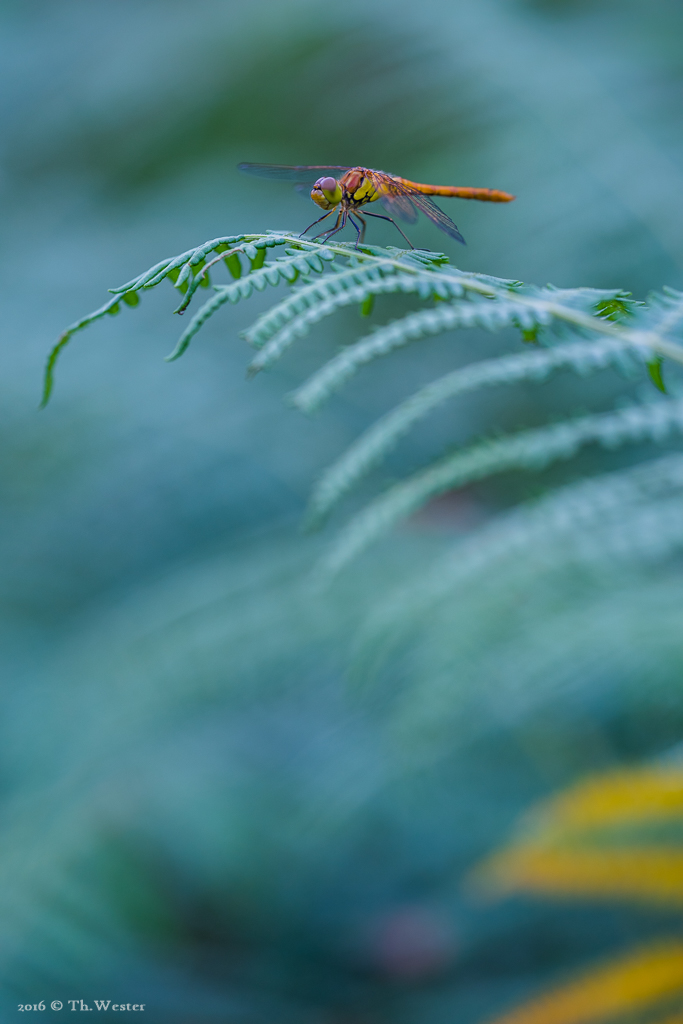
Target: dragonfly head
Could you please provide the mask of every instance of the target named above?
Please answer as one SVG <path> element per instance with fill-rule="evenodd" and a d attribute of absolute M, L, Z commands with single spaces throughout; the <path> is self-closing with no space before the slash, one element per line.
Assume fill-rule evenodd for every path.
<path fill-rule="evenodd" d="M 330 176 L 318 178 L 311 191 L 311 198 L 322 210 L 329 210 L 335 207 L 341 200 L 343 193 L 338 181 L 334 178 Z"/>

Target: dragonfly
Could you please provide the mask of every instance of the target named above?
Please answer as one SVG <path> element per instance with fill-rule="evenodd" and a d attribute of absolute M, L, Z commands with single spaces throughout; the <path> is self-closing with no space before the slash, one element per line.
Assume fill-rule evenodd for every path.
<path fill-rule="evenodd" d="M 393 217 L 408 223 L 416 223 L 419 212 L 424 213 L 440 230 L 465 245 L 465 240 L 454 222 L 436 204 L 430 196 L 446 196 L 492 202 L 510 202 L 516 197 L 498 189 L 457 186 L 439 186 L 414 182 L 396 175 L 360 166 L 352 167 L 337 165 L 304 165 L 298 166 L 255 163 L 242 163 L 237 166 L 244 173 L 274 180 L 294 182 L 300 191 L 310 189 L 310 197 L 317 206 L 326 212 L 303 231 L 302 235 L 337 212 L 333 227 L 319 231 L 314 237 L 326 241 L 344 228 L 348 220 L 357 232 L 356 247 L 363 242 L 367 225 L 365 216 L 391 221 L 412 249 L 412 244 Z M 378 200 L 389 216 L 369 212 L 365 207 Z"/>

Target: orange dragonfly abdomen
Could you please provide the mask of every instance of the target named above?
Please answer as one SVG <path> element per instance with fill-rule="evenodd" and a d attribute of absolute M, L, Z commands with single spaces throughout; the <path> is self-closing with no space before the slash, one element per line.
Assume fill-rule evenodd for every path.
<path fill-rule="evenodd" d="M 457 186 L 438 186 L 413 182 L 404 178 L 392 175 L 393 179 L 423 194 L 453 197 L 493 202 L 509 202 L 515 199 L 515 196 L 504 191 L 495 189 Z"/>

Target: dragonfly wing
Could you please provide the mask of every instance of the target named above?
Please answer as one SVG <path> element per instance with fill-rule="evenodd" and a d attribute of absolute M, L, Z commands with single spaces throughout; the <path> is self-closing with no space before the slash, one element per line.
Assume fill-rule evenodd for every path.
<path fill-rule="evenodd" d="M 386 200 L 394 204 L 399 201 L 403 210 L 407 205 L 422 212 L 438 227 L 448 235 L 465 245 L 465 241 L 455 223 L 426 195 L 383 172 L 372 171 L 372 176 L 378 190 L 382 193 L 381 201 L 386 207 Z"/>
<path fill-rule="evenodd" d="M 407 196 L 397 195 L 384 195 L 380 200 L 381 204 L 390 215 L 408 223 L 414 223 L 418 220 L 418 215 L 411 201 Z"/>
<path fill-rule="evenodd" d="M 463 244 L 466 244 L 464 238 L 455 224 L 431 199 L 420 193 L 413 193 L 411 190 L 411 202 L 422 212 L 441 230 L 451 237 Z"/>
<path fill-rule="evenodd" d="M 303 184 L 313 184 L 319 177 L 331 176 L 337 178 L 341 176 L 338 172 L 345 172 L 349 170 L 348 166 L 334 165 L 301 165 L 297 166 L 254 163 L 242 163 L 237 166 L 239 170 L 250 175 L 276 180 L 293 182 Z"/>

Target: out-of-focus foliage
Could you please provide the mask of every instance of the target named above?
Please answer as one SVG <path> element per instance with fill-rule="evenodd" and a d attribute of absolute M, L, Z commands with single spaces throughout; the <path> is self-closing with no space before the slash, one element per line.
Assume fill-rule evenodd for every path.
<path fill-rule="evenodd" d="M 680 1019 L 680 1009 L 672 1010 L 672 1004 L 679 1004 L 683 991 L 683 943 L 676 940 L 646 947 L 590 972 L 572 982 L 520 1007 L 511 1013 L 497 1019 L 498 1023 L 514 1024 L 578 1024 L 584 1022 L 623 1018 L 637 1012 L 641 1018 L 673 1022 Z"/>
<path fill-rule="evenodd" d="M 585 781 L 538 810 L 525 822 L 526 837 L 488 862 L 480 871 L 483 884 L 502 892 L 526 890 L 567 895 L 576 894 L 598 898 L 629 898 L 678 904 L 683 896 L 683 852 L 678 845 L 683 814 L 683 777 L 680 769 L 657 768 L 622 770 Z"/>
<path fill-rule="evenodd" d="M 361 163 L 427 181 L 501 187 L 519 196 L 508 208 L 460 205 L 455 217 L 470 245 L 457 254 L 459 271 L 573 287 L 625 288 L 640 302 L 655 287 L 681 288 L 681 5 L 472 0 L 346 4 L 156 0 L 23 0 L 2 6 L 3 231 L 2 515 L 2 908 L 3 1011 L 10 1020 L 19 1001 L 80 997 L 146 1002 L 149 1021 L 474 1022 L 492 1018 L 578 971 L 677 932 L 680 916 L 668 907 L 517 898 L 481 907 L 462 894 L 461 879 L 504 838 L 522 808 L 582 776 L 659 754 L 683 734 L 679 464 L 651 463 L 651 446 L 612 451 L 593 448 L 538 475 L 504 474 L 435 501 L 353 565 L 326 593 L 310 593 L 305 581 L 325 542 L 296 536 L 314 476 L 384 413 L 453 368 L 508 353 L 517 336 L 465 330 L 427 338 L 367 367 L 310 423 L 280 400 L 359 332 L 356 308 L 321 322 L 267 374 L 247 383 L 238 333 L 249 323 L 246 305 L 210 322 L 181 363 L 159 365 L 176 336 L 161 291 L 82 337 L 78 357 L 62 361 L 57 395 L 37 413 L 44 350 L 62 326 L 96 305 L 103 285 L 205 238 L 306 225 L 310 209 L 284 187 L 240 179 L 233 167 L 242 160 Z M 611 370 L 582 380 L 560 371 L 538 389 L 523 383 L 464 394 L 408 433 L 367 485 L 390 483 L 487 430 L 508 433 L 631 403 L 653 384 Z M 369 328 L 414 310 L 411 297 L 378 296 Z M 418 226 L 412 241 L 428 250 L 441 246 L 430 225 Z M 535 501 L 533 517 L 516 518 L 519 500 Z M 675 374 L 666 367 L 668 402 L 677 401 Z M 250 318 L 266 310 L 267 298 L 254 295 Z M 380 224 L 372 242 L 396 241 Z"/>
<path fill-rule="evenodd" d="M 478 888 L 489 895 L 528 891 L 554 896 L 604 900 L 622 899 L 680 908 L 683 891 L 683 854 L 681 848 L 681 823 L 683 816 L 683 776 L 677 756 L 672 763 L 612 771 L 583 781 L 525 815 L 516 840 L 483 863 L 471 877 Z M 680 1017 L 683 994 L 683 943 L 667 939 L 628 953 L 518 1007 L 496 1020 L 501 1023 L 565 1024 L 637 1017 L 644 1020 L 674 1020 Z"/>

